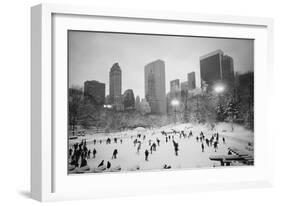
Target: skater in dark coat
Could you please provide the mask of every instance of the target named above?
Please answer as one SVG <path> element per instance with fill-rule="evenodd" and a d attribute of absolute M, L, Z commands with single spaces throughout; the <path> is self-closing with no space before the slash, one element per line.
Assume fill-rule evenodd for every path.
<path fill-rule="evenodd" d="M 223 144 L 225 144 L 225 138 L 223 136 L 222 141 L 223 139 Z"/>
<path fill-rule="evenodd" d="M 203 153 L 204 151 L 204 144 L 202 142 L 201 147 Z"/>
<path fill-rule="evenodd" d="M 95 148 L 93 150 L 93 158 L 97 157 L 96 156 L 96 154 L 97 152 Z"/>
<path fill-rule="evenodd" d="M 116 159 L 117 158 L 118 150 L 116 148 L 113 152 L 112 159 Z"/>
<path fill-rule="evenodd" d="M 111 166 L 111 164 L 108 160 L 107 162 L 107 168 L 108 170 Z"/>
<path fill-rule="evenodd" d="M 156 139 L 157 142 L 157 145 L 160 146 L 160 141 L 157 137 L 157 141 Z"/>
<path fill-rule="evenodd" d="M 80 168 L 85 167 L 83 166 L 87 166 L 87 162 L 86 158 L 83 157 L 81 161 Z"/>
<path fill-rule="evenodd" d="M 102 167 L 104 164 L 104 160 L 102 160 L 98 166 L 98 167 Z"/>
<path fill-rule="evenodd" d="M 145 161 L 148 161 L 149 151 L 147 150 L 145 150 Z"/>
<path fill-rule="evenodd" d="M 216 141 L 214 142 L 214 146 L 215 152 L 216 152 L 218 148 L 218 142 Z"/>

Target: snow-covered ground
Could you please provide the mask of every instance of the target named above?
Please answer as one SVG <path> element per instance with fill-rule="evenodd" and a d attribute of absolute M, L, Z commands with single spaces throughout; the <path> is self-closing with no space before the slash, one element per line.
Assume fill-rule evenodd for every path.
<path fill-rule="evenodd" d="M 76 140 L 70 140 L 70 147 L 74 142 L 79 142 L 83 139 L 87 139 L 87 148 L 92 151 L 94 147 L 97 151 L 96 158 L 91 158 L 87 160 L 88 164 L 91 168 L 96 168 L 103 159 L 105 162 L 110 161 L 112 167 L 121 166 L 121 171 L 127 171 L 131 170 L 137 166 L 139 166 L 141 170 L 157 170 L 162 169 L 164 164 L 170 165 L 172 169 L 183 168 L 196 168 L 220 166 L 220 162 L 211 161 L 209 158 L 210 155 L 227 155 L 228 151 L 228 147 L 234 147 L 245 152 L 248 142 L 254 143 L 254 136 L 253 132 L 247 130 L 240 126 L 235 125 L 235 129 L 232 133 L 231 126 L 225 122 L 217 125 L 212 132 L 209 127 L 205 125 L 182 124 L 170 125 L 155 129 L 139 129 L 114 133 L 104 134 L 87 134 L 83 137 L 80 137 Z M 219 139 L 218 149 L 216 153 L 213 147 L 208 147 L 204 140 L 205 151 L 202 153 L 201 146 L 201 142 L 196 140 L 196 136 L 198 136 L 202 130 L 206 138 L 210 139 L 213 133 L 218 132 L 220 136 Z M 161 134 L 161 131 L 169 132 L 173 130 L 179 131 L 183 130 L 188 134 L 190 130 L 193 132 L 193 136 L 189 138 L 180 138 L 179 134 L 169 134 L 171 137 L 174 136 L 174 140 L 179 143 L 179 152 L 177 157 L 175 154 L 172 139 L 167 142 L 165 136 Z M 156 143 L 156 138 L 160 139 L 160 144 L 152 154 L 149 153 L 148 161 L 145 161 L 145 157 L 144 153 L 146 149 L 150 151 L 149 140 Z M 137 133 L 142 135 L 140 139 L 141 143 L 141 150 L 137 154 L 137 146 L 134 146 L 133 142 L 137 137 Z M 112 154 L 114 149 L 118 149 L 117 159 L 112 159 Z M 109 137 L 111 140 L 111 144 L 106 144 L 105 140 Z M 112 138 L 118 138 L 118 142 L 114 143 Z M 225 139 L 225 144 L 223 144 L 222 140 L 223 136 Z M 94 139 L 98 141 L 95 145 L 93 142 Z M 143 135 L 147 136 L 143 141 Z M 100 139 L 103 142 L 100 144 Z"/>

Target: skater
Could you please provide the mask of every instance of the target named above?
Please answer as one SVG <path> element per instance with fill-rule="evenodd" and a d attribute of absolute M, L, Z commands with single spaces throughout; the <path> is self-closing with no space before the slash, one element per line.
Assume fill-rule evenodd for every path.
<path fill-rule="evenodd" d="M 120 141 L 121 145 L 123 141 L 122 140 L 121 138 Z"/>
<path fill-rule="evenodd" d="M 141 148 L 141 144 L 140 142 L 137 148 L 137 153 L 138 155 Z"/>
<path fill-rule="evenodd" d="M 136 138 L 133 142 L 134 143 L 134 147 L 135 147 L 138 141 Z"/>
<path fill-rule="evenodd" d="M 81 160 L 80 168 L 87 166 L 87 162 L 86 157 L 85 159 L 82 155 Z"/>
<path fill-rule="evenodd" d="M 222 141 L 223 139 L 223 144 L 225 144 L 225 138 L 223 136 Z"/>
<path fill-rule="evenodd" d="M 179 152 L 178 143 L 176 143 L 174 147 L 176 157 L 177 155 L 178 157 L 178 150 Z"/>
<path fill-rule="evenodd" d="M 153 151 L 156 151 L 156 145 L 155 141 L 152 145 L 153 149 Z"/>
<path fill-rule="evenodd" d="M 114 138 L 114 143 L 118 144 L 117 143 L 117 138 Z"/>
<path fill-rule="evenodd" d="M 157 142 L 157 145 L 160 146 L 160 141 L 157 137 L 157 141 L 156 139 Z"/>
<path fill-rule="evenodd" d="M 107 162 L 107 168 L 108 170 L 111 166 L 111 164 L 108 160 Z"/>
<path fill-rule="evenodd" d="M 145 150 L 145 161 L 148 161 L 149 151 L 147 150 Z"/>
<path fill-rule="evenodd" d="M 91 150 L 88 150 L 87 157 L 89 160 L 90 158 Z"/>
<path fill-rule="evenodd" d="M 71 148 L 70 147 L 69 152 L 69 159 L 72 155 L 73 150 Z"/>
<path fill-rule="evenodd" d="M 117 158 L 118 150 L 116 149 L 114 149 L 112 157 L 112 159 L 116 159 Z"/>
<path fill-rule="evenodd" d="M 201 147 L 203 153 L 204 151 L 204 144 L 202 142 Z"/>
<path fill-rule="evenodd" d="M 163 168 L 166 169 L 171 169 L 171 166 L 166 164 L 165 164 Z"/>
<path fill-rule="evenodd" d="M 214 142 L 214 146 L 215 152 L 216 152 L 218 148 L 218 142 L 216 141 Z"/>
<path fill-rule="evenodd" d="M 197 143 L 199 140 L 198 135 L 196 138 Z"/>
<path fill-rule="evenodd" d="M 209 139 L 204 140 L 206 141 L 206 144 L 209 148 Z"/>
<path fill-rule="evenodd" d="M 96 156 L 96 152 L 97 153 L 96 149 L 94 147 L 92 154 L 93 152 L 93 158 L 97 157 Z"/>
<path fill-rule="evenodd" d="M 102 160 L 98 166 L 98 167 L 102 167 L 104 164 L 104 160 Z"/>
<path fill-rule="evenodd" d="M 150 146 L 150 152 L 152 155 L 153 150 L 153 146 Z"/>

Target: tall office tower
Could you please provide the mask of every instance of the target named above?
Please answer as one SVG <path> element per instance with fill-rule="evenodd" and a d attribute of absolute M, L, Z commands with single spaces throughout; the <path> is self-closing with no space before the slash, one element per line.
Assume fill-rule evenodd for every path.
<path fill-rule="evenodd" d="M 184 105 L 186 103 L 188 95 L 188 81 L 183 81 L 185 82 L 181 82 L 181 101 Z"/>
<path fill-rule="evenodd" d="M 233 87 L 234 85 L 234 67 L 233 58 L 227 55 L 224 55 L 222 58 L 222 79 L 226 82 L 228 83 L 229 87 Z"/>
<path fill-rule="evenodd" d="M 103 105 L 105 102 L 105 84 L 103 83 L 98 82 L 98 81 L 93 80 L 91 81 L 85 81 L 84 84 L 84 96 L 88 98 L 93 104 L 98 105 Z"/>
<path fill-rule="evenodd" d="M 132 89 L 128 89 L 124 92 L 123 97 L 123 101 L 125 111 L 126 110 L 130 110 L 135 108 L 135 99 L 134 94 Z"/>
<path fill-rule="evenodd" d="M 171 99 L 175 99 L 180 100 L 180 94 L 181 96 L 180 89 L 180 81 L 179 79 L 175 79 L 175 80 L 170 81 L 170 97 Z"/>
<path fill-rule="evenodd" d="M 117 99 L 120 99 L 122 94 L 122 72 L 120 67 L 118 63 L 114 63 L 110 70 L 109 79 L 110 77 L 109 93 L 110 97 L 110 101 L 112 104 L 116 103 Z"/>
<path fill-rule="evenodd" d="M 166 96 L 165 75 L 165 65 L 164 61 L 160 60 L 156 60 L 146 65 L 144 70 L 145 74 L 145 95 L 146 99 L 149 104 L 151 109 L 151 113 L 160 114 L 166 114 L 167 110 L 166 104 Z"/>
<path fill-rule="evenodd" d="M 195 89 L 196 88 L 195 73 L 196 72 L 192 72 L 188 73 L 188 89 L 191 90 Z"/>
<path fill-rule="evenodd" d="M 233 86 L 234 82 L 234 73 L 233 60 L 232 58 L 228 56 L 223 54 L 224 53 L 220 50 L 215 50 L 217 51 L 212 52 L 201 57 L 200 58 L 200 68 L 201 84 L 201 88 L 207 86 L 207 91 L 211 90 L 213 85 L 218 82 L 222 82 L 226 85 L 227 89 L 229 89 Z"/>

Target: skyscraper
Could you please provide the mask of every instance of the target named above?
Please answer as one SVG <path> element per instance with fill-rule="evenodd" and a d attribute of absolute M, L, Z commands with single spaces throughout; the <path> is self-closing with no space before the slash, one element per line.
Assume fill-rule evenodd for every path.
<path fill-rule="evenodd" d="M 179 79 L 175 79 L 175 80 L 170 81 L 170 97 L 171 99 L 175 99 L 180 100 L 180 94 L 181 96 L 180 89 L 180 81 Z"/>
<path fill-rule="evenodd" d="M 222 51 L 221 50 L 217 50 L 210 53 L 200 57 L 200 69 L 201 83 L 201 87 L 202 89 L 205 85 L 207 86 L 207 90 L 210 90 L 215 83 L 219 82 L 223 82 L 228 89 L 232 87 L 234 83 L 234 71 L 233 60 L 230 56 L 224 55 Z"/>
<path fill-rule="evenodd" d="M 109 79 L 110 77 L 109 88 L 110 101 L 112 104 L 116 103 L 116 100 L 120 98 L 122 94 L 122 72 L 120 67 L 118 63 L 114 63 L 110 70 Z"/>
<path fill-rule="evenodd" d="M 123 96 L 123 100 L 124 108 L 126 110 L 134 109 L 135 107 L 135 99 L 134 94 L 132 89 L 128 89 L 124 92 Z"/>
<path fill-rule="evenodd" d="M 191 90 L 195 89 L 196 88 L 195 73 L 196 72 L 192 72 L 188 73 L 188 89 Z"/>
<path fill-rule="evenodd" d="M 88 98 L 93 104 L 97 105 L 101 105 L 105 103 L 105 84 L 103 83 L 98 82 L 98 81 L 93 80 L 91 81 L 85 81 L 84 84 L 84 96 Z"/>
<path fill-rule="evenodd" d="M 165 65 L 164 61 L 160 60 L 156 60 L 146 65 L 144 70 L 145 72 L 145 97 L 151 108 L 151 112 L 157 114 L 166 114 L 167 110 L 166 103 L 166 96 L 165 75 Z"/>

